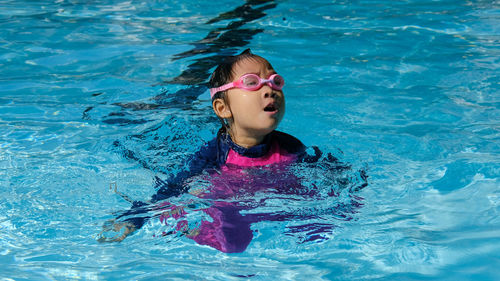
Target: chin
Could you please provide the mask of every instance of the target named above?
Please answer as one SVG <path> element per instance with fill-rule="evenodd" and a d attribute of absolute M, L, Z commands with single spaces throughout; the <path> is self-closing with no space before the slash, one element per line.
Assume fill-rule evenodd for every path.
<path fill-rule="evenodd" d="M 274 125 L 269 127 L 263 128 L 260 130 L 259 130 L 262 135 L 266 135 L 270 133 L 276 129 L 278 124 Z"/>

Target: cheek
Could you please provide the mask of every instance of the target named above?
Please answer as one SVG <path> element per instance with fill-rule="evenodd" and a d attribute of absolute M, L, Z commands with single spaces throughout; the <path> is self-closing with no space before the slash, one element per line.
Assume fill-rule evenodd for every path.
<path fill-rule="evenodd" d="M 245 112 L 251 111 L 254 107 L 258 107 L 259 105 L 258 101 L 258 96 L 254 95 L 250 93 L 242 92 L 234 92 L 231 96 L 230 94 L 230 99 L 229 103 L 231 108 L 233 112 L 233 114 L 245 114 Z"/>
<path fill-rule="evenodd" d="M 280 99 L 280 110 L 283 114 L 285 111 L 286 105 L 284 96 L 281 96 Z"/>

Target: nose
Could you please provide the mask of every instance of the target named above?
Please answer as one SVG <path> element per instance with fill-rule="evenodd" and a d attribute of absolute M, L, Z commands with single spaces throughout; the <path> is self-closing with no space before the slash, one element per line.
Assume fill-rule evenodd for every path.
<path fill-rule="evenodd" d="M 277 98 L 278 96 L 276 92 L 272 91 L 267 92 L 267 90 L 264 94 L 264 98 Z"/>
<path fill-rule="evenodd" d="M 275 99 L 278 98 L 278 93 L 274 90 L 268 85 L 267 84 L 262 87 L 263 91 L 263 97 L 266 98 L 271 98 Z"/>

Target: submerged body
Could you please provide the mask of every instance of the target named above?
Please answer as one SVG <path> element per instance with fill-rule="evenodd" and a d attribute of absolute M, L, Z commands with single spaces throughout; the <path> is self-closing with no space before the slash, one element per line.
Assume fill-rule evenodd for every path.
<path fill-rule="evenodd" d="M 250 242 L 253 236 L 249 225 L 256 221 L 256 217 L 246 217 L 241 215 L 240 211 L 246 208 L 235 202 L 224 201 L 240 194 L 243 187 L 246 194 L 254 193 L 259 191 L 282 186 L 288 189 L 297 184 L 298 180 L 289 173 L 285 176 L 276 175 L 276 172 L 287 173 L 281 168 L 298 161 L 316 161 L 320 155 L 310 156 L 305 153 L 305 146 L 297 139 L 287 134 L 277 131 L 272 131 L 261 144 L 250 148 L 245 148 L 234 143 L 228 134 L 220 134 L 197 152 L 189 161 L 188 169 L 165 181 L 157 178 L 157 192 L 148 203 L 135 201 L 130 210 L 117 217 L 119 219 L 127 217 L 124 222 L 131 231 L 141 228 L 147 220 L 152 217 L 147 213 L 151 210 L 164 210 L 160 216 L 160 220 L 166 223 L 168 218 L 175 214 L 175 219 L 180 219 L 184 213 L 181 206 L 174 206 L 166 202 L 159 202 L 189 192 L 201 198 L 211 199 L 214 203 L 211 207 L 201 210 L 211 217 L 211 221 L 202 221 L 200 226 L 196 229 L 187 230 L 184 220 L 177 221 L 176 230 L 182 230 L 190 238 L 201 244 L 210 246 L 224 252 L 242 252 Z M 205 190 L 193 192 L 186 187 L 185 182 L 190 179 L 206 173 L 211 186 Z M 248 174 L 249 169 L 267 169 L 272 169 L 273 173 L 266 173 L 267 180 L 261 180 Z M 280 179 L 285 182 L 278 183 L 271 178 L 274 174 L 275 179 Z"/>
<path fill-rule="evenodd" d="M 305 146 L 296 138 L 276 130 L 285 113 L 284 80 L 273 68 L 267 60 L 246 50 L 238 56 L 228 57 L 226 61 L 217 67 L 210 80 L 213 111 L 220 118 L 222 125 L 217 137 L 197 152 L 188 162 L 187 169 L 166 180 L 156 178 L 157 192 L 148 203 L 135 201 L 131 209 L 116 218 L 122 221 L 113 222 L 112 228 L 123 233 L 110 239 L 105 238 L 101 241 L 121 241 L 128 235 L 142 226 L 151 216 L 148 212 L 152 210 L 161 211 L 160 219 L 165 223 L 173 216 L 177 221 L 185 215 L 183 208 L 165 202 L 165 200 L 189 192 L 198 197 L 211 200 L 212 204 L 208 208 L 200 209 L 210 218 L 191 228 L 184 219 L 177 222 L 176 229 L 183 232 L 190 238 L 201 244 L 210 246 L 224 252 L 240 252 L 245 250 L 253 236 L 250 226 L 252 222 L 264 220 L 283 220 L 284 216 L 265 214 L 242 215 L 240 211 L 249 209 L 235 199 L 242 194 L 253 194 L 260 191 L 290 194 L 299 194 L 302 189 L 299 179 L 286 169 L 288 165 L 298 162 L 316 162 L 322 154 L 316 147 L 314 156 L 307 155 Z M 190 190 L 186 182 L 198 176 L 207 177 L 211 186 L 203 190 Z M 256 171 L 266 171 L 265 175 L 252 174 Z"/>

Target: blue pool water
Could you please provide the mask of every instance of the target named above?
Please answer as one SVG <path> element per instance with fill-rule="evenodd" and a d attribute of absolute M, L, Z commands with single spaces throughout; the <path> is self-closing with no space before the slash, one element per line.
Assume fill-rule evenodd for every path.
<path fill-rule="evenodd" d="M 497 280 L 500 275 L 500 2 L 494 0 L 324 1 L 177 1 L 2 1 L 0 5 L 0 245 L 0 280 L 273 280 Z M 243 253 L 227 254 L 198 244 L 181 234 L 161 235 L 170 228 L 154 219 L 121 243 L 98 243 L 96 239 L 104 223 L 131 205 L 112 191 L 114 187 L 134 200 L 147 200 L 154 192 L 153 177 L 177 172 L 185 158 L 214 136 L 218 124 L 210 108 L 209 94 L 204 84 L 220 57 L 247 49 L 267 58 L 286 80 L 287 113 L 279 129 L 340 158 L 350 168 L 338 173 L 329 173 L 329 167 L 293 167 L 306 186 L 316 186 L 322 195 L 312 200 L 306 196 L 247 195 L 244 202 L 266 202 L 248 213 L 290 214 L 291 219 L 252 223 L 253 240 Z M 360 185 L 360 170 L 368 174 L 368 186 L 362 189 L 345 188 Z M 338 196 L 323 195 L 333 189 Z M 197 222 L 196 211 L 189 218 Z"/>

